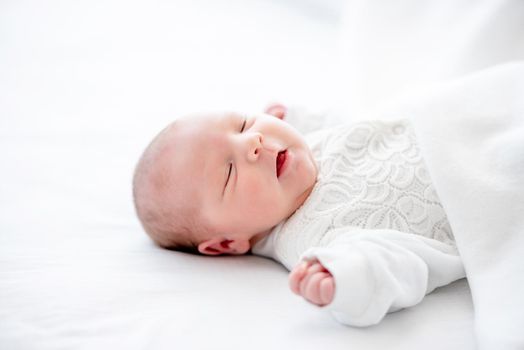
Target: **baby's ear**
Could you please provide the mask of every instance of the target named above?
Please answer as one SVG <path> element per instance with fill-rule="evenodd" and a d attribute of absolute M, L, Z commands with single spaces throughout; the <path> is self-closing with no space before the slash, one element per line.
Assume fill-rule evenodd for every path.
<path fill-rule="evenodd" d="M 198 245 L 198 249 L 201 254 L 208 255 L 217 255 L 230 254 L 234 254 L 235 249 L 233 244 L 235 241 L 219 238 L 214 238 L 203 242 Z"/>
<path fill-rule="evenodd" d="M 214 256 L 219 255 L 227 254 L 234 255 L 239 255 L 244 254 L 248 252 L 250 248 L 249 241 L 244 239 L 236 240 L 238 239 L 232 240 L 221 238 L 213 238 L 203 242 L 198 245 L 198 249 L 201 254 Z"/>
<path fill-rule="evenodd" d="M 272 115 L 282 120 L 284 119 L 285 115 L 286 115 L 287 109 L 284 105 L 276 103 L 272 104 L 270 104 L 267 108 L 266 106 L 265 113 L 271 115 Z"/>
<path fill-rule="evenodd" d="M 202 242 L 198 245 L 198 250 L 201 254 L 214 256 L 215 255 L 220 255 L 225 254 L 227 253 L 222 245 L 220 240 L 215 239 L 211 239 L 206 241 Z"/>

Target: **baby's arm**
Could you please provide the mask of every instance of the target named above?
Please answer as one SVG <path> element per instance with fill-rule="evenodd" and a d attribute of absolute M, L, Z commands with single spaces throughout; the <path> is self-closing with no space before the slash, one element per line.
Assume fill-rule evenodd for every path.
<path fill-rule="evenodd" d="M 291 272 L 289 276 L 289 282 L 291 290 L 296 294 L 302 296 L 308 301 L 319 306 L 324 306 L 329 304 L 333 299 L 335 288 L 334 279 L 330 272 L 317 260 L 310 261 L 304 261 L 296 266 Z"/>
<path fill-rule="evenodd" d="M 437 287 L 445 285 L 464 276 L 464 271 L 459 257 L 454 248 L 437 241 L 419 236 L 391 230 L 362 230 L 353 228 L 347 230 L 355 233 L 342 232 L 325 247 L 311 248 L 303 254 L 302 259 L 306 261 L 312 261 L 304 272 L 304 265 L 298 265 L 292 272 L 290 278 L 291 289 L 316 305 L 325 306 L 339 322 L 354 326 L 367 326 L 378 323 L 386 313 L 414 305 L 420 302 L 425 295 Z M 333 287 L 330 294 L 328 283 Z"/>

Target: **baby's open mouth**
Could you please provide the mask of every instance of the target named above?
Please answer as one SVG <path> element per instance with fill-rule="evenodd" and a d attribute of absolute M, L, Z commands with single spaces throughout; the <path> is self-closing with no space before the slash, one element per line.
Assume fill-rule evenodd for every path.
<path fill-rule="evenodd" d="M 276 158 L 276 170 L 277 178 L 279 177 L 283 168 L 283 166 L 286 160 L 287 151 L 285 150 L 279 152 Z"/>

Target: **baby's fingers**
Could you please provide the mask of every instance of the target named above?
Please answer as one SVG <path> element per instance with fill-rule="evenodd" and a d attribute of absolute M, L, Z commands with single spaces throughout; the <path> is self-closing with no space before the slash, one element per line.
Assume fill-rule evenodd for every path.
<path fill-rule="evenodd" d="M 318 272 L 313 275 L 308 281 L 306 286 L 303 290 L 303 297 L 310 302 L 318 306 L 325 306 L 329 304 L 333 301 L 334 296 L 335 288 L 334 278 L 329 273 L 323 272 Z"/>
<path fill-rule="evenodd" d="M 289 276 L 289 286 L 293 293 L 300 295 L 300 286 L 301 282 L 306 275 L 310 263 L 306 261 L 304 261 L 293 269 Z"/>
<path fill-rule="evenodd" d="M 334 297 L 335 287 L 335 285 L 333 276 L 329 275 L 328 275 L 320 281 L 320 296 L 321 304 L 323 305 L 327 305 L 331 303 Z"/>
<path fill-rule="evenodd" d="M 284 118 L 287 112 L 287 110 L 285 106 L 281 104 L 275 103 L 274 103 L 270 105 L 265 109 L 265 113 L 272 115 L 280 119 Z"/>
<path fill-rule="evenodd" d="M 316 261 L 312 261 L 307 268 L 307 270 L 304 277 L 299 282 L 299 292 L 298 294 L 303 296 L 307 298 L 307 293 L 306 289 L 308 285 L 309 286 L 311 278 L 316 274 L 320 272 L 323 272 L 324 270 L 323 266 Z"/>

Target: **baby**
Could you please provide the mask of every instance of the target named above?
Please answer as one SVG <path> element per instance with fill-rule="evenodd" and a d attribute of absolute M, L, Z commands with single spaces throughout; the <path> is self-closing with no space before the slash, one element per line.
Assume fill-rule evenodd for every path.
<path fill-rule="evenodd" d="M 180 118 L 162 131 L 145 150 L 136 168 L 133 184 L 133 193 L 138 216 L 146 232 L 161 247 L 213 256 L 222 254 L 239 255 L 250 252 L 277 260 L 290 270 L 289 280 L 291 290 L 313 304 L 326 307 L 339 322 L 355 326 L 366 326 L 378 323 L 386 313 L 414 305 L 434 289 L 464 277 L 464 272 L 447 219 L 426 171 L 413 133 L 407 120 L 391 123 L 369 122 L 318 131 L 304 136 L 284 120 L 288 110 L 280 105 L 273 105 L 261 114 L 218 113 Z"/>

